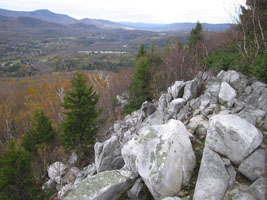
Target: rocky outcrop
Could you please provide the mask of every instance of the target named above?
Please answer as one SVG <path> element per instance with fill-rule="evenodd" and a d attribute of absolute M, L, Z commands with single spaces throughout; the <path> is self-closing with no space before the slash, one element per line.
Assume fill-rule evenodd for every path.
<path fill-rule="evenodd" d="M 182 122 L 174 120 L 170 120 L 168 124 L 148 126 L 141 129 L 138 133 L 139 137 L 133 139 L 126 144 L 121 151 L 127 167 L 141 176 L 155 199 L 160 199 L 164 197 L 172 196 L 176 194 L 180 191 L 182 184 L 187 185 L 189 181 L 195 165 L 195 157 L 187 131 Z"/>
<path fill-rule="evenodd" d="M 95 175 L 94 176 L 90 176 L 85 179 L 79 184 L 77 188 L 67 195 L 64 199 L 65 200 L 102 200 L 106 199 L 113 200 L 117 199 L 132 186 L 136 177 L 136 176 L 129 171 L 123 169 L 123 170 L 106 171 Z"/>
<path fill-rule="evenodd" d="M 176 81 L 173 86 L 169 87 L 167 92 L 162 94 L 158 101 L 144 102 L 140 110 L 135 111 L 121 120 L 116 121 L 109 130 L 106 141 L 95 144 L 95 163 L 82 170 L 75 167 L 73 162 L 54 164 L 54 166 L 61 166 L 58 173 L 52 166 L 49 173 L 49 178 L 44 188 L 57 188 L 59 199 L 82 199 L 86 200 L 97 199 L 105 200 L 116 199 L 127 199 L 134 200 L 141 199 L 187 200 L 191 199 L 200 200 L 212 199 L 217 200 L 248 199 L 261 200 L 265 199 L 267 183 L 266 177 L 267 123 L 267 84 L 251 80 L 236 71 L 221 71 L 216 77 L 204 72 L 199 72 L 192 81 Z M 77 160 L 74 155 L 73 160 Z"/>

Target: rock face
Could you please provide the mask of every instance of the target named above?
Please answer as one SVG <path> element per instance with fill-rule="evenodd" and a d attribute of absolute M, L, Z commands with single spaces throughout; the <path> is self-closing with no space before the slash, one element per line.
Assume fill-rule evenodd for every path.
<path fill-rule="evenodd" d="M 226 170 L 223 162 L 219 155 L 211 150 L 209 147 L 205 147 L 205 150 L 204 150 L 200 168 L 197 182 L 194 194 L 193 200 L 207 200 L 205 199 L 214 200 L 218 200 L 223 199 L 224 196 L 227 188 L 228 187 L 228 183 L 230 178 Z"/>
<path fill-rule="evenodd" d="M 121 155 L 121 149 L 120 144 L 116 136 L 114 136 L 107 140 L 103 143 L 96 143 L 94 147 L 95 151 L 95 161 L 97 172 L 98 173 L 108 170 L 120 169 L 123 167 L 124 163 L 124 162 Z"/>
<path fill-rule="evenodd" d="M 130 171 L 124 170 L 115 170 L 113 171 L 106 171 L 87 178 L 82 181 L 75 190 L 74 190 L 65 197 L 64 200 L 114 200 L 119 198 L 125 191 L 132 186 L 136 177 L 136 176 L 131 173 Z"/>
<path fill-rule="evenodd" d="M 173 86 L 169 87 L 167 92 L 162 93 L 158 101 L 153 99 L 153 103 L 144 102 L 140 109 L 128 115 L 123 119 L 117 120 L 107 132 L 102 135 L 106 140 L 95 145 L 95 163 L 80 170 L 75 166 L 78 157 L 73 154 L 71 159 L 64 164 L 59 162 L 55 163 L 48 168 L 49 180 L 42 186 L 46 190 L 58 189 L 58 199 L 101 200 L 129 199 L 134 200 L 179 200 L 187 200 L 191 199 L 198 200 L 242 200 L 265 200 L 267 184 L 266 176 L 267 126 L 267 84 L 252 80 L 237 72 L 231 71 L 222 71 L 215 77 L 208 73 L 199 72 L 192 81 L 176 81 Z"/>
<path fill-rule="evenodd" d="M 139 138 L 131 140 L 123 147 L 122 152 L 123 157 L 128 168 L 138 173 L 143 179 L 154 198 L 155 199 L 159 199 L 177 194 L 181 188 L 182 184 L 186 185 L 189 181 L 195 165 L 195 157 L 188 134 L 184 125 L 180 121 L 174 120 L 170 120 L 166 125 L 157 125 L 144 127 L 139 133 Z"/>
<path fill-rule="evenodd" d="M 262 142 L 263 136 L 261 132 L 256 128 L 245 120 L 235 115 L 216 115 L 210 119 L 209 127 L 206 142 L 209 147 L 216 152 L 226 156 L 233 162 L 239 164 L 246 157 L 258 147 Z"/>

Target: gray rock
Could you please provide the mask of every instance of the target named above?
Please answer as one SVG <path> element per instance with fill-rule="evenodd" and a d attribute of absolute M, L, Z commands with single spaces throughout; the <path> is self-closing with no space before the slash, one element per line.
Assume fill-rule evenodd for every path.
<path fill-rule="evenodd" d="M 188 183 L 195 165 L 195 157 L 189 137 L 189 134 L 182 122 L 175 120 L 171 120 L 167 123 L 169 124 L 149 126 L 145 127 L 138 132 L 139 137 L 129 141 L 122 149 L 122 154 L 127 167 L 140 175 L 153 196 L 155 200 L 174 195 L 178 193 L 182 185 L 187 185 Z"/>
<path fill-rule="evenodd" d="M 176 81 L 174 85 L 168 88 L 168 92 L 172 97 L 173 99 L 180 98 L 183 96 L 185 84 L 184 81 Z"/>
<path fill-rule="evenodd" d="M 262 91 L 260 96 L 258 100 L 258 107 L 261 109 L 266 111 L 267 109 L 267 88 L 264 88 Z"/>
<path fill-rule="evenodd" d="M 238 91 L 239 94 L 245 89 L 248 83 L 248 81 L 247 77 L 233 70 L 228 70 L 226 73 L 225 71 L 222 81 L 224 81 L 228 83 L 234 88 Z"/>
<path fill-rule="evenodd" d="M 90 176 L 85 179 L 77 186 L 76 190 L 72 190 L 64 199 L 65 200 L 115 200 L 120 198 L 122 194 L 128 190 L 133 184 L 136 178 L 136 176 L 129 171 L 122 169 L 123 170 L 118 170 L 108 171 L 102 172 L 93 176 Z"/>
<path fill-rule="evenodd" d="M 61 184 L 62 180 L 62 177 L 65 173 L 65 171 L 67 167 L 66 165 L 60 162 L 56 162 L 54 163 L 48 167 L 48 175 L 51 180 L 56 182 L 57 184 Z"/>
<path fill-rule="evenodd" d="M 162 94 L 159 99 L 158 104 L 158 110 L 162 111 L 167 107 L 166 94 Z"/>
<path fill-rule="evenodd" d="M 220 103 L 224 104 L 225 103 L 235 98 L 237 95 L 236 91 L 226 82 L 222 82 L 219 94 L 219 99 Z"/>
<path fill-rule="evenodd" d="M 181 200 L 181 198 L 177 197 L 167 197 L 163 199 L 160 200 Z"/>
<path fill-rule="evenodd" d="M 236 171 L 232 165 L 231 165 L 227 167 L 227 171 L 230 176 L 230 178 L 228 188 L 229 189 L 233 188 L 235 185 L 236 180 L 236 176 L 237 172 Z"/>
<path fill-rule="evenodd" d="M 201 102 L 199 98 L 195 98 L 197 99 L 192 99 L 189 104 L 191 108 L 196 110 L 200 105 Z"/>
<path fill-rule="evenodd" d="M 193 198 L 193 200 L 207 200 L 205 199 L 214 200 L 222 200 L 226 192 L 228 185 L 229 180 L 230 178 L 226 170 L 223 162 L 219 155 L 211 150 L 207 145 L 204 149 L 203 155 L 197 181 Z"/>
<path fill-rule="evenodd" d="M 248 192 L 254 196 L 257 200 L 266 200 L 267 194 L 267 189 L 266 191 L 267 185 L 267 179 L 263 176 L 259 178 L 249 187 Z"/>
<path fill-rule="evenodd" d="M 208 132 L 206 140 L 206 144 L 213 150 L 221 154 L 226 156 L 233 162 L 237 164 L 241 163 L 243 160 L 245 158 L 251 153 L 261 144 L 263 137 L 261 132 L 255 127 L 249 123 L 245 120 L 237 116 L 233 115 L 216 115 L 210 119 Z"/>
<path fill-rule="evenodd" d="M 263 122 L 263 128 L 266 132 L 267 130 L 267 115 L 266 115 Z"/>
<path fill-rule="evenodd" d="M 193 80 L 191 81 L 187 81 L 185 84 L 184 92 L 183 97 L 184 100 L 185 98 L 185 102 L 186 101 L 190 100 L 196 97 L 197 95 L 198 90 L 198 86 L 197 81 Z"/>
<path fill-rule="evenodd" d="M 193 117 L 192 117 L 189 122 L 189 123 L 186 127 L 192 131 L 193 134 L 194 132 L 198 127 L 200 124 L 204 126 L 204 128 L 206 128 L 207 130 L 208 126 L 208 120 L 204 117 L 201 115 L 197 115 Z"/>
<path fill-rule="evenodd" d="M 189 116 L 193 114 L 192 113 L 190 110 L 189 106 L 187 105 L 183 106 L 182 108 L 177 115 L 176 119 L 181 121 L 185 121 L 184 120 L 189 118 Z"/>
<path fill-rule="evenodd" d="M 177 98 L 179 99 L 175 99 L 171 101 L 168 105 L 168 113 L 173 116 L 177 114 L 182 107 L 183 107 L 185 103 L 185 99 L 181 98 Z"/>
<path fill-rule="evenodd" d="M 97 173 L 104 172 L 102 171 L 118 169 L 123 168 L 124 162 L 121 155 L 121 149 L 120 144 L 117 137 L 115 136 L 114 136 L 102 143 L 97 142 L 94 147 L 95 151 L 95 163 L 97 171 Z"/>
<path fill-rule="evenodd" d="M 131 200 L 153 200 L 153 198 L 141 178 L 139 178 L 135 183 L 131 189 L 127 192 L 128 196 Z"/>
<path fill-rule="evenodd" d="M 151 103 L 147 101 L 145 101 L 142 105 L 141 107 L 142 115 L 143 118 L 146 118 L 150 115 L 156 111 L 156 109 L 155 105 L 154 105 Z"/>
<path fill-rule="evenodd" d="M 58 191 L 58 192 L 57 196 L 59 200 L 60 200 L 64 197 L 73 189 L 73 185 L 70 183 L 65 185 Z"/>
<path fill-rule="evenodd" d="M 207 129 L 201 124 L 200 123 L 197 127 L 197 129 L 195 131 L 198 136 L 199 134 L 199 137 L 200 139 L 204 139 L 206 137 L 207 133 Z"/>
<path fill-rule="evenodd" d="M 258 178 L 264 173 L 265 169 L 265 151 L 262 149 L 258 149 L 249 156 L 244 160 L 243 160 L 241 164 L 239 165 L 238 170 L 240 172 L 252 181 L 253 181 Z"/>
<path fill-rule="evenodd" d="M 218 96 L 220 91 L 221 83 L 219 82 L 216 82 L 212 83 L 212 85 L 208 87 L 209 88 L 205 91 L 204 96 L 206 96 L 206 100 L 207 99 L 211 102 L 209 103 L 216 104 L 218 101 Z"/>
<path fill-rule="evenodd" d="M 250 95 L 252 91 L 252 88 L 253 87 L 249 86 L 245 88 L 245 93 L 246 95 Z"/>
<path fill-rule="evenodd" d="M 248 193 L 244 192 L 245 193 L 241 193 L 236 195 L 231 199 L 234 200 L 256 200 L 253 196 Z"/>

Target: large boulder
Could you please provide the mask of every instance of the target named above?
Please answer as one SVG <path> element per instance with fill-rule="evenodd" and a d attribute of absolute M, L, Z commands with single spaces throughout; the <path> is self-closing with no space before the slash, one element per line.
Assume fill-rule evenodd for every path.
<path fill-rule="evenodd" d="M 85 179 L 78 185 L 76 189 L 69 193 L 64 199 L 65 200 L 116 200 L 120 198 L 133 184 L 136 178 L 136 176 L 129 171 L 124 169 L 120 170 L 107 171 L 91 176 L 90 176 Z"/>
<path fill-rule="evenodd" d="M 224 163 L 220 157 L 217 153 L 212 151 L 207 145 L 204 149 L 203 155 L 200 168 L 193 198 L 193 200 L 222 200 L 224 196 L 227 189 L 230 177 L 229 176 L 225 168 Z"/>
<path fill-rule="evenodd" d="M 168 124 L 148 126 L 142 128 L 138 133 L 139 137 L 134 138 L 125 145 L 122 150 L 122 154 L 125 161 L 126 166 L 140 175 L 146 184 L 151 193 L 155 199 L 159 199 L 170 196 L 174 196 L 180 191 L 182 184 L 187 186 L 196 162 L 195 157 L 189 137 L 189 134 L 182 122 L 175 120 L 169 120 Z"/>
<path fill-rule="evenodd" d="M 48 167 L 48 175 L 51 180 L 56 182 L 57 184 L 61 184 L 62 182 L 62 177 L 66 172 L 66 168 L 68 168 L 66 165 L 60 162 L 56 162 L 54 163 Z"/>
<path fill-rule="evenodd" d="M 262 141 L 263 137 L 262 133 L 254 126 L 245 120 L 235 115 L 224 115 L 220 114 L 215 116 L 211 118 L 210 117 L 208 132 L 207 136 L 206 143 L 211 149 L 219 153 L 228 157 L 234 163 L 238 164 L 242 161 L 260 145 Z"/>
<path fill-rule="evenodd" d="M 95 151 L 95 164 L 97 169 L 97 173 L 99 173 L 108 170 L 120 169 L 123 167 L 124 163 L 123 159 L 121 155 L 121 149 L 120 144 L 117 137 L 115 136 L 114 136 L 102 143 L 97 142 L 94 147 Z"/>
<path fill-rule="evenodd" d="M 219 99 L 220 103 L 224 104 L 225 103 L 235 98 L 237 95 L 236 91 L 226 82 L 222 82 L 219 94 Z"/>
<path fill-rule="evenodd" d="M 252 181 L 253 181 L 259 177 L 264 173 L 265 169 L 265 152 L 263 149 L 259 149 L 254 152 L 248 157 L 239 165 L 238 170 L 240 172 Z"/>

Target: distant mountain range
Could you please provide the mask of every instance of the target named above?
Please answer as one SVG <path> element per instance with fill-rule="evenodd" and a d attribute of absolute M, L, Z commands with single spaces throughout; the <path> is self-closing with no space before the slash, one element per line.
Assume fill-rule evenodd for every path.
<path fill-rule="evenodd" d="M 196 23 L 181 23 L 163 24 L 155 24 L 136 22 L 138 23 L 128 22 L 121 22 L 119 23 L 129 27 L 140 30 L 159 31 L 176 31 L 180 32 L 189 31 L 193 29 L 196 25 Z M 214 24 L 202 23 L 203 29 L 205 31 L 215 31 L 217 32 L 224 31 L 230 27 L 232 25 L 230 24 Z"/>
<path fill-rule="evenodd" d="M 196 23 L 184 23 L 162 24 L 137 23 L 127 22 L 113 22 L 108 20 L 96 19 L 91 19 L 87 18 L 80 20 L 71 17 L 67 15 L 54 13 L 48 10 L 24 11 L 15 11 L 0 9 L 0 31 L 21 32 L 29 32 L 33 33 L 46 32 L 63 32 L 72 27 L 73 31 L 82 31 L 86 30 L 95 31 L 99 29 L 115 29 L 134 30 L 157 31 L 168 32 L 166 31 L 181 32 L 187 32 L 195 27 Z M 223 31 L 230 27 L 230 24 L 211 24 L 203 23 L 203 29 L 209 31 Z"/>

